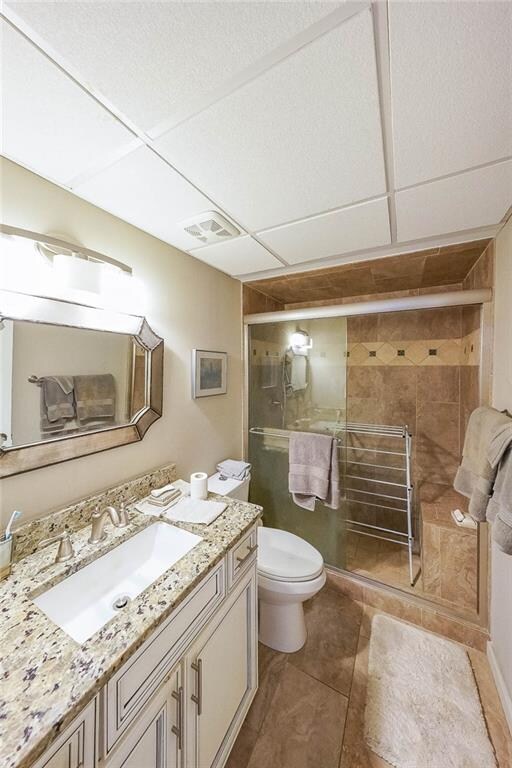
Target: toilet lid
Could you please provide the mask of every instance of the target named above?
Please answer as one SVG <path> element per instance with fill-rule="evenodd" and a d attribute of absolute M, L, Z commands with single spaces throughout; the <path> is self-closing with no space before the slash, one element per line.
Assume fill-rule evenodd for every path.
<path fill-rule="evenodd" d="M 287 531 L 259 526 L 258 531 L 258 545 L 257 568 L 261 574 L 277 580 L 290 581 L 301 581 L 315 578 L 323 571 L 323 557 L 316 549 L 303 539 Z"/>

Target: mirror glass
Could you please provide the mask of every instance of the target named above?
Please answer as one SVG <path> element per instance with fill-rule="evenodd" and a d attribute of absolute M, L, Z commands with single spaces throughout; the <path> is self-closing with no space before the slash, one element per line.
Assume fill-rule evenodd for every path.
<path fill-rule="evenodd" d="M 0 325 L 0 446 L 7 449 L 129 424 L 140 410 L 147 406 L 147 353 L 131 335 L 34 322 L 3 319 Z"/>

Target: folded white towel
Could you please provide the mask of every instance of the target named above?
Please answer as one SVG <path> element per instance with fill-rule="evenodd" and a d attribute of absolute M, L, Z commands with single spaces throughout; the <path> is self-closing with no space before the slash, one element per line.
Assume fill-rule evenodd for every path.
<path fill-rule="evenodd" d="M 226 508 L 227 504 L 221 502 L 192 499 L 189 497 L 183 497 L 169 509 L 162 514 L 169 520 L 179 522 L 197 523 L 208 525 L 212 523 Z"/>
<path fill-rule="evenodd" d="M 219 463 L 216 468 L 221 475 L 239 480 L 243 480 L 247 478 L 251 469 L 251 464 L 246 462 L 228 459 Z"/>

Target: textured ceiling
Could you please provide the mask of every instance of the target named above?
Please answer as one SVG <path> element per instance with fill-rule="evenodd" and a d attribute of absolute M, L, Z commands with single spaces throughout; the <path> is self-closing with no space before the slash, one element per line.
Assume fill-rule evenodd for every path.
<path fill-rule="evenodd" d="M 494 236 L 512 200 L 512 3 L 414 3 L 355 0 L 343 2 L 126 2 L 114 0 L 93 2 L 4 2 L 2 9 L 2 154 L 142 229 L 241 279 L 279 275 Z M 205 247 L 183 230 L 182 221 L 212 210 L 221 211 L 240 231 L 240 238 Z"/>
<path fill-rule="evenodd" d="M 460 245 L 442 247 L 405 255 L 395 256 L 372 260 L 357 265 L 349 264 L 290 276 L 245 282 L 246 287 L 253 288 L 281 304 L 292 304 L 315 301 L 340 299 L 351 297 L 458 284 L 462 282 L 490 241 L 486 239 Z"/>

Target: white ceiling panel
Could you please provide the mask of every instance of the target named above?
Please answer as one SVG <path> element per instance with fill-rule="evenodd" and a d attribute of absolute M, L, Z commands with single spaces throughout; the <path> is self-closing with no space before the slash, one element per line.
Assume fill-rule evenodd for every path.
<path fill-rule="evenodd" d="M 126 221 L 184 250 L 197 247 L 197 240 L 175 224 L 196 214 L 213 209 L 212 203 L 149 149 L 145 147 L 141 147 L 84 183 L 77 186 L 73 192 Z"/>
<path fill-rule="evenodd" d="M 169 117 L 185 102 L 205 96 L 229 78 L 333 11 L 344 3 L 328 2 L 120 2 L 111 0 L 104 2 L 7 2 L 7 6 L 26 22 L 96 89 L 143 129 L 147 130 Z"/>
<path fill-rule="evenodd" d="M 410 240 L 496 224 L 500 221 L 512 203 L 512 160 L 483 168 L 400 192 L 396 196 L 398 240 L 402 242 Z"/>
<path fill-rule="evenodd" d="M 391 77 L 395 167 L 395 181 L 399 188 L 500 159 L 512 154 L 512 57 L 510 53 L 512 34 L 512 2 L 396 2 L 390 2 Z"/>
<path fill-rule="evenodd" d="M 98 162 L 101 157 L 107 158 L 122 146 L 133 142 L 133 135 L 83 91 L 18 32 L 1 20 L 2 122 L 2 152 L 42 175 L 64 184 L 72 178 Z"/>
<path fill-rule="evenodd" d="M 385 181 L 371 13 L 366 10 L 310 44 L 237 91 L 159 139 L 155 144 L 162 154 L 250 229 L 257 230 L 284 223 L 385 193 Z"/>
<path fill-rule="evenodd" d="M 257 234 L 259 239 L 286 261 L 293 264 L 342 254 L 357 250 L 372 248 L 390 243 L 390 233 L 387 198 L 365 203 Z"/>
<path fill-rule="evenodd" d="M 190 251 L 191 255 L 220 270 L 232 275 L 239 275 L 271 269 L 278 268 L 283 264 L 255 240 L 249 236 L 243 236 L 226 242 Z"/>

